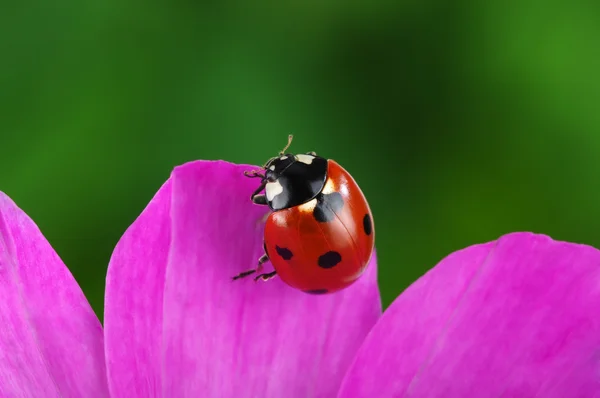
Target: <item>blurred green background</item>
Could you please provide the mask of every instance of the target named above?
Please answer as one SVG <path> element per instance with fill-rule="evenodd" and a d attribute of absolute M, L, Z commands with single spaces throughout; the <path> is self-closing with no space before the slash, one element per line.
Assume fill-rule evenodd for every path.
<path fill-rule="evenodd" d="M 224 159 L 235 162 L 261 164 L 282 147 L 288 133 L 295 133 L 293 151 L 314 150 L 343 164 L 356 178 L 369 199 L 375 216 L 382 296 L 386 306 L 415 279 L 452 251 L 520 229 L 541 232 L 556 238 L 599 246 L 600 172 L 600 6 L 590 2 L 509 1 L 505 2 L 430 1 L 384 2 L 309 1 L 288 3 L 227 1 L 221 2 L 108 0 L 99 2 L 33 0 L 25 3 L 3 3 L 0 18 L 0 189 L 10 195 L 37 223 L 78 280 L 97 313 L 101 316 L 105 270 L 114 245 L 168 176 L 173 166 L 195 159 Z"/>

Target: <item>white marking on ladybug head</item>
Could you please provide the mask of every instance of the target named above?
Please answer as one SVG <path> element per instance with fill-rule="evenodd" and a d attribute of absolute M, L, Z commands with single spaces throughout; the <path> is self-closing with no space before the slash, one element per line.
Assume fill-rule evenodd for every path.
<path fill-rule="evenodd" d="M 282 193 L 283 191 L 283 186 L 277 181 L 273 181 L 275 182 L 268 182 L 265 187 L 265 191 L 266 197 L 268 201 L 273 201 L 274 197 Z"/>
<path fill-rule="evenodd" d="M 269 168 L 269 170 L 274 171 L 275 169 L 275 165 L 271 165 Z"/>
<path fill-rule="evenodd" d="M 314 158 L 315 157 L 310 155 L 304 154 L 297 154 L 296 157 L 297 161 L 310 165 L 312 162 Z"/>
<path fill-rule="evenodd" d="M 278 159 L 281 160 L 282 160 L 282 161 L 287 159 L 289 157 L 286 155 L 282 156 Z"/>

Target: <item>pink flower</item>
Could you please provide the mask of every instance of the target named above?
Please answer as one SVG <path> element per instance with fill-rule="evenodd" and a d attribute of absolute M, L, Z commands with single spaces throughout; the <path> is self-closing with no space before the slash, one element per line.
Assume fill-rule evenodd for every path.
<path fill-rule="evenodd" d="M 230 277 L 254 265 L 262 249 L 260 219 L 266 210 L 248 202 L 255 182 L 243 177 L 242 171 L 253 167 L 220 162 L 197 161 L 178 167 L 117 245 L 109 266 L 106 291 L 104 342 L 101 326 L 77 284 L 33 222 L 7 197 L 0 193 L 0 326 L 0 397 L 289 397 L 533 397 L 591 397 L 600 395 L 598 358 L 600 339 L 600 252 L 588 246 L 554 241 L 545 236 L 526 233 L 509 234 L 493 242 L 473 246 L 451 254 L 409 288 L 381 315 L 375 257 L 364 276 L 351 287 L 333 295 L 313 296 L 288 288 L 278 278 L 262 284 L 247 280 L 232 282 Z"/>

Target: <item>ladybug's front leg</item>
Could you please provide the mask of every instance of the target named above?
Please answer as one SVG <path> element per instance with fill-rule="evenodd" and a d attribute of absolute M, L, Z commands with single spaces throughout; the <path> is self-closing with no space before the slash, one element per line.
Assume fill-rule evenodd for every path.
<path fill-rule="evenodd" d="M 251 199 L 254 204 L 261 205 L 268 205 L 267 200 L 265 195 L 260 195 L 256 194 L 251 197 Z"/>
<path fill-rule="evenodd" d="M 266 184 L 266 180 L 257 188 L 251 196 L 251 200 L 256 204 L 261 205 L 266 205 L 268 204 L 265 195 L 258 194 L 265 188 Z"/>
<path fill-rule="evenodd" d="M 244 171 L 244 175 L 249 178 L 260 178 L 265 179 L 265 175 L 261 173 L 262 169 L 260 169 L 258 170 Z"/>

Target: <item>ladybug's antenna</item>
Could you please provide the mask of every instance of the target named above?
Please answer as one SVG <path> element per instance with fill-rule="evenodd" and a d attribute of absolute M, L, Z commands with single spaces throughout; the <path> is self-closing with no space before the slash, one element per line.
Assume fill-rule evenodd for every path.
<path fill-rule="evenodd" d="M 288 134 L 288 141 L 286 145 L 279 153 L 280 156 L 284 155 L 286 150 L 289 148 L 292 142 L 293 136 L 291 133 L 289 136 Z"/>
<path fill-rule="evenodd" d="M 289 136 L 288 134 L 288 141 L 285 147 L 279 152 L 279 156 L 283 156 L 285 153 L 285 152 L 290 146 L 292 142 L 293 136 L 291 133 Z M 272 161 L 278 157 L 271 157 L 262 167 L 262 168 L 256 171 L 252 171 L 251 173 L 255 174 L 267 168 L 265 167 Z"/>

